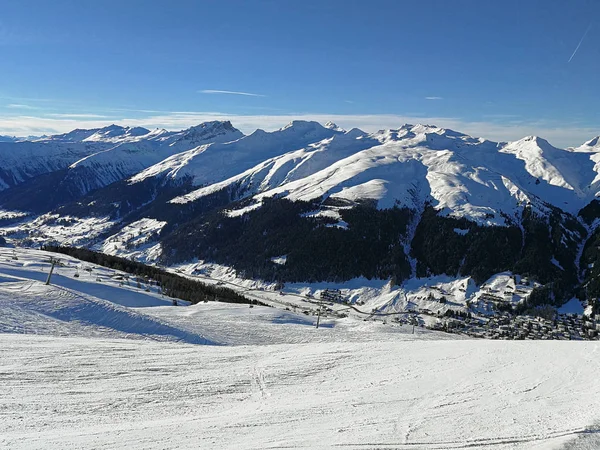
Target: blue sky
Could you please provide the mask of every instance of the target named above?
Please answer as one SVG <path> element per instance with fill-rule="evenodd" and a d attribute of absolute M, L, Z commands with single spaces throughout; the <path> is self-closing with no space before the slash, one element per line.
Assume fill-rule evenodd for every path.
<path fill-rule="evenodd" d="M 332 119 L 343 126 L 359 126 L 368 130 L 400 126 L 404 122 L 432 123 L 492 139 L 516 139 L 533 133 L 543 136 L 556 145 L 575 145 L 600 133 L 600 111 L 597 106 L 600 95 L 600 1 L 508 0 L 359 1 L 351 0 L 294 1 L 278 0 L 197 1 L 71 0 L 4 0 L 0 22 L 0 134 L 38 134 L 117 123 L 177 129 L 215 118 L 228 118 L 246 133 L 257 127 L 274 129 L 294 118 Z"/>

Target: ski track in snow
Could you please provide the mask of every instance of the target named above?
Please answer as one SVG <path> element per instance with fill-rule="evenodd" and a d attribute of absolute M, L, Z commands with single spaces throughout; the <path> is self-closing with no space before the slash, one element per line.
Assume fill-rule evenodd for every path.
<path fill-rule="evenodd" d="M 574 344 L 565 342 L 423 341 L 348 343 L 319 343 L 267 346 L 215 347 L 120 340 L 57 338 L 0 334 L 0 355 L 2 359 L 0 406 L 0 445 L 10 449 L 209 448 L 255 449 L 272 448 L 357 448 L 400 449 L 489 448 L 493 449 L 556 448 L 590 430 L 598 415 L 596 408 L 600 393 L 600 385 L 592 381 L 600 366 L 595 354 L 599 343 Z"/>

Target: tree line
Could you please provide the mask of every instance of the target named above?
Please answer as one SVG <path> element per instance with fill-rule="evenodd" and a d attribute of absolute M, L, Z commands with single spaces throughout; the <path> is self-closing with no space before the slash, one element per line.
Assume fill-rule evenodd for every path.
<path fill-rule="evenodd" d="M 143 263 L 82 248 L 53 245 L 44 245 L 42 250 L 63 254 L 91 263 L 147 279 L 152 279 L 161 287 L 163 294 L 169 297 L 185 300 L 194 304 L 204 301 L 218 301 L 230 303 L 260 304 L 266 306 L 258 301 L 249 299 L 231 289 L 221 286 L 215 286 L 203 283 L 174 274 L 157 267 L 144 264 Z"/>

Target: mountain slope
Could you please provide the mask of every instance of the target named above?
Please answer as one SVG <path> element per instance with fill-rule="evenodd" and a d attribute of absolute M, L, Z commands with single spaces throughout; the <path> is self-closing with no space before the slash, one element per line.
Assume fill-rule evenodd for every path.
<path fill-rule="evenodd" d="M 553 205 L 574 214 L 596 195 L 591 181 L 597 176 L 595 163 L 588 155 L 556 149 L 538 138 L 528 138 L 511 144 L 501 144 L 475 139 L 468 136 L 435 127 L 407 125 L 399 129 L 365 135 L 359 132 L 350 132 L 302 149 L 268 159 L 244 171 L 238 169 L 238 173 L 221 182 L 210 184 L 182 197 L 174 199 L 173 203 L 187 203 L 226 189 L 237 192 L 238 198 L 256 195 L 253 202 L 259 204 L 264 197 L 282 196 L 293 201 L 299 200 L 306 201 L 329 198 L 352 203 L 360 199 L 375 200 L 381 209 L 398 204 L 412 208 L 427 201 L 446 214 L 468 218 L 482 224 L 506 225 L 508 221 L 518 222 L 525 206 L 530 205 L 542 213 L 547 209 L 545 204 Z"/>
<path fill-rule="evenodd" d="M 5 192 L 0 192 L 0 205 L 12 210 L 21 210 L 42 213 L 79 198 L 91 191 L 101 188 L 130 176 L 170 156 L 208 142 L 225 142 L 238 139 L 244 135 L 228 122 L 208 122 L 177 133 L 158 130 L 153 132 L 143 129 L 112 126 L 97 130 L 78 130 L 59 137 L 51 137 L 49 141 L 57 140 L 63 144 L 54 147 L 60 151 L 71 146 L 85 146 L 90 154 L 80 154 L 79 158 L 73 157 L 74 161 L 65 160 L 60 162 L 56 156 L 48 155 L 48 164 L 53 163 L 46 171 L 42 167 L 31 172 L 37 175 Z M 63 143 L 78 140 L 82 143 Z M 56 145 L 48 142 L 39 145 Z M 70 163 L 64 168 L 66 162 Z"/>
<path fill-rule="evenodd" d="M 324 127 L 316 122 L 293 121 L 285 127 L 277 131 L 269 133 L 259 130 L 234 142 L 200 146 L 189 151 L 175 155 L 143 171 L 132 178 L 133 183 L 139 182 L 150 177 L 160 177 L 174 179 L 185 177 L 191 177 L 194 185 L 202 185 L 221 181 L 241 172 L 269 158 L 297 149 L 333 136 L 342 132 Z"/>
<path fill-rule="evenodd" d="M 200 125 L 178 133 L 170 133 L 163 130 L 158 130 L 145 136 L 145 140 L 129 143 L 124 143 L 109 149 L 86 157 L 72 164 L 69 168 L 73 173 L 82 172 L 80 176 L 93 181 L 93 187 L 82 190 L 82 194 L 135 174 L 160 161 L 196 146 L 211 143 L 217 143 L 233 141 L 244 136 L 240 131 L 232 127 L 230 122 L 214 122 L 207 122 Z M 85 140 L 89 141 L 93 139 L 95 135 Z"/>
<path fill-rule="evenodd" d="M 508 272 L 531 276 L 546 288 L 530 296 L 539 303 L 561 304 L 578 284 L 582 254 L 587 262 L 591 219 L 584 225 L 576 215 L 598 195 L 599 156 L 594 139 L 576 149 L 560 150 L 539 137 L 528 137 L 512 143 L 497 143 L 429 125 L 409 125 L 368 134 L 356 129 L 345 132 L 334 124 L 297 121 L 271 133 L 260 130 L 244 137 L 227 122 L 213 122 L 178 133 L 157 130 L 80 159 L 62 173 L 53 172 L 41 186 L 58 185 L 60 193 L 76 186 L 73 198 L 79 199 L 42 216 L 5 229 L 7 234 L 37 242 L 49 239 L 97 248 L 107 252 L 172 264 L 201 258 L 231 267 L 248 277 L 277 281 L 339 281 L 361 276 L 390 279 L 399 284 L 411 276 L 470 276 L 479 283 L 498 273 Z M 17 191 L 8 190 L 5 199 Z"/>
<path fill-rule="evenodd" d="M 114 146 L 120 142 L 136 141 L 141 139 L 150 132 L 142 128 L 132 128 L 113 125 L 107 127 L 87 130 L 74 130 L 68 133 L 41 138 L 33 141 L 15 138 L 0 140 L 0 190 L 17 185 L 37 176 L 64 169 L 81 159 Z"/>
<path fill-rule="evenodd" d="M 103 143 L 97 144 L 78 142 L 59 143 L 50 141 L 26 142 L 0 142 L 0 191 L 15 186 L 36 176 L 64 169 L 71 164 L 84 157 L 106 148 L 111 144 Z"/>

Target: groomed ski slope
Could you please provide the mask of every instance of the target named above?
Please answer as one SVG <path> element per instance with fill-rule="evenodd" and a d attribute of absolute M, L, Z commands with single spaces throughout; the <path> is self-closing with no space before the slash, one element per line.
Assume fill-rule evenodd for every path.
<path fill-rule="evenodd" d="M 418 449 L 482 448 L 487 449 L 594 449 L 600 447 L 600 396 L 598 342 L 472 340 L 416 328 L 370 321 L 325 318 L 316 330 L 314 317 L 283 309 L 214 303 L 175 307 L 148 286 L 122 285 L 116 272 L 60 255 L 64 265 L 57 268 L 50 286 L 44 286 L 49 254 L 41 251 L 0 249 L 0 449 L 265 449 L 269 448 Z"/>
<path fill-rule="evenodd" d="M 6 335 L 0 335 L 0 355 L 2 362 L 0 405 L 0 447 L 14 449 L 200 449 L 334 448 L 357 449 L 452 449 L 463 448 L 508 449 L 561 449 L 567 442 L 580 439 L 576 449 L 595 437 L 600 386 L 595 380 L 598 372 L 597 343 L 474 341 L 412 341 L 353 343 L 320 343 L 285 345 L 221 347 L 138 341 Z"/>

